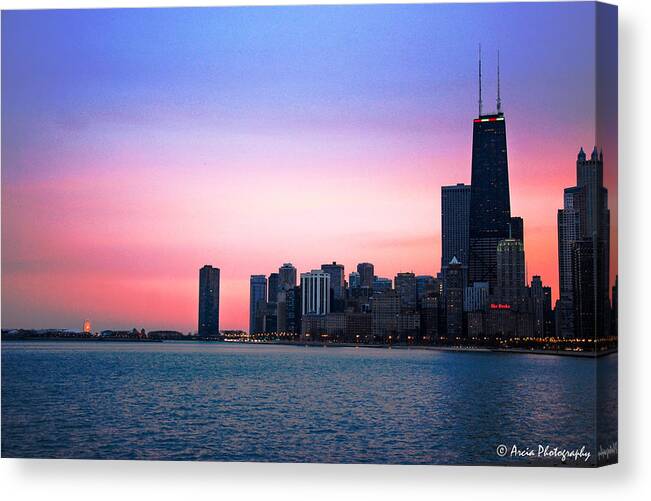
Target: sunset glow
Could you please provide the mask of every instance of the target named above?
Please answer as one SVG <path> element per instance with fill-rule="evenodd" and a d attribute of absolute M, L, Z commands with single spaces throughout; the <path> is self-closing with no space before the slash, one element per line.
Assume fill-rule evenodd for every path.
<path fill-rule="evenodd" d="M 575 185 L 575 161 L 580 145 L 590 152 L 595 143 L 604 151 L 604 174 L 611 213 L 611 277 L 617 272 L 617 115 L 604 110 L 609 122 L 598 138 L 595 123 L 594 4 L 534 4 L 516 4 L 319 7 L 4 12 L 2 18 L 2 327 L 81 327 L 88 317 L 94 329 L 127 328 L 197 330 L 198 269 L 206 263 L 221 268 L 221 329 L 248 328 L 249 275 L 268 274 L 289 261 L 302 273 L 336 259 L 351 273 L 359 262 L 374 262 L 376 274 L 392 278 L 400 271 L 434 275 L 440 270 L 440 186 L 470 182 L 472 125 L 477 116 L 476 44 L 484 49 L 484 108 L 494 108 L 496 50 L 500 48 L 501 92 L 507 127 L 512 215 L 524 217 L 527 276 L 539 275 L 558 297 L 556 213 L 563 205 L 563 188 Z"/>

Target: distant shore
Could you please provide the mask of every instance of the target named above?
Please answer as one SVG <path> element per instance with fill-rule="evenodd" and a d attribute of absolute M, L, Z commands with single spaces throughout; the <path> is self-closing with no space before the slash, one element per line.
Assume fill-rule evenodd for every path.
<path fill-rule="evenodd" d="M 229 343 L 298 346 L 313 347 L 336 348 L 342 347 L 355 348 L 393 349 L 402 350 L 416 350 L 439 351 L 461 353 L 459 352 L 480 353 L 504 353 L 525 354 L 566 356 L 588 358 L 594 358 L 611 354 L 617 352 L 617 349 L 610 349 L 599 352 L 560 350 L 551 350 L 511 348 L 472 347 L 450 346 L 414 345 L 403 345 L 340 343 L 297 342 L 275 341 L 259 341 L 254 343 L 235 341 L 229 341 Z"/>
<path fill-rule="evenodd" d="M 205 340 L 196 338 L 167 340 L 155 339 L 110 338 L 92 337 L 46 337 L 42 338 L 25 336 L 19 337 L 5 338 L 1 341 L 29 341 L 42 342 L 46 341 L 63 342 L 140 343 L 201 342 L 250 345 L 266 345 L 329 348 L 358 348 L 435 351 L 459 353 L 499 353 L 526 354 L 588 358 L 595 358 L 616 353 L 618 349 L 610 349 L 598 352 L 584 351 L 513 348 L 478 347 L 446 346 L 418 345 L 404 345 L 340 343 L 300 342 L 276 341 L 258 341 L 254 342 L 242 341 Z"/>

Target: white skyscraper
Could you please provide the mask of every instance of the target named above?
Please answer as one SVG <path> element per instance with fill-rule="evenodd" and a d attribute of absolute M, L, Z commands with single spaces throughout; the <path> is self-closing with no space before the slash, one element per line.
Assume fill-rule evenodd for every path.
<path fill-rule="evenodd" d="M 330 312 L 330 275 L 322 270 L 317 269 L 310 272 L 301 274 L 302 310 L 302 315 L 324 315 Z"/>

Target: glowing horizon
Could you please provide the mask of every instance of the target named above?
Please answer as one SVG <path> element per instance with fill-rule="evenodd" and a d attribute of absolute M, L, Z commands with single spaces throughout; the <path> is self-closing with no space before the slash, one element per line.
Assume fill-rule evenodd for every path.
<path fill-rule="evenodd" d="M 361 262 L 373 262 L 377 275 L 393 278 L 400 270 L 435 276 L 440 267 L 440 187 L 470 182 L 472 125 L 476 115 L 476 43 L 484 44 L 484 109 L 493 108 L 495 51 L 500 48 L 501 94 L 506 121 L 512 215 L 524 217 L 527 276 L 539 275 L 558 297 L 556 214 L 563 203 L 563 188 L 575 185 L 575 161 L 581 145 L 588 153 L 596 143 L 604 149 L 604 176 L 611 213 L 611 282 L 617 271 L 617 110 L 606 110 L 607 128 L 598 131 L 595 124 L 595 17 L 593 4 L 520 4 L 458 4 L 181 9 L 132 9 L 2 12 L 2 328 L 80 327 L 88 317 L 95 331 L 107 328 L 197 330 L 198 270 L 206 263 L 221 269 L 220 325 L 222 329 L 248 329 L 249 276 L 274 272 L 285 262 L 293 263 L 299 274 L 335 260 L 345 265 L 346 276 Z M 616 73 L 605 89 L 616 106 Z"/>

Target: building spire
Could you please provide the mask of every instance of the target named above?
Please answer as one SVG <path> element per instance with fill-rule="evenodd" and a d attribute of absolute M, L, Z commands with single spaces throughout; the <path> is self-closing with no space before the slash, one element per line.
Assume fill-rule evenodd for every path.
<path fill-rule="evenodd" d="M 481 49 L 481 44 L 479 44 L 479 48 L 478 71 L 478 75 L 479 93 L 478 106 L 479 116 L 483 115 L 482 114 L 482 72 Z"/>
<path fill-rule="evenodd" d="M 496 102 L 497 108 L 497 114 L 501 113 L 501 106 L 500 85 L 500 67 L 499 48 L 497 51 L 497 98 Z"/>

